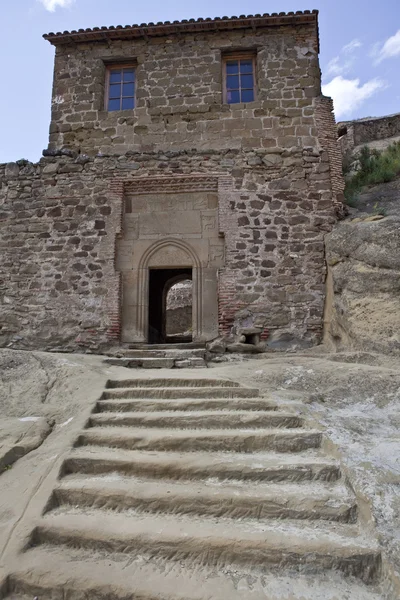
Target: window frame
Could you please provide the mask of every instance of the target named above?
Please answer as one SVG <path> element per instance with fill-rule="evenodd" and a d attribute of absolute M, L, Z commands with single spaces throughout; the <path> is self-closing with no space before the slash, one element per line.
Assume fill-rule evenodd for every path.
<path fill-rule="evenodd" d="M 257 63 L 257 55 L 256 51 L 248 51 L 246 52 L 237 52 L 230 54 L 224 54 L 222 58 L 222 72 L 223 94 L 223 103 L 229 106 L 233 106 L 239 104 L 248 104 L 257 101 L 257 73 L 256 69 Z M 233 61 L 236 60 L 251 60 L 253 69 L 253 93 L 254 95 L 253 100 L 248 102 L 230 103 L 227 100 L 227 71 L 226 66 L 229 61 Z"/>
<path fill-rule="evenodd" d="M 105 66 L 106 70 L 105 79 L 104 109 L 108 113 L 115 113 L 129 111 L 134 111 L 136 107 L 137 78 L 137 63 L 131 61 L 124 63 L 106 63 Z M 110 98 L 110 77 L 112 70 L 120 70 L 125 69 L 129 69 L 134 71 L 134 94 L 133 98 L 134 104 L 133 108 L 125 109 L 121 108 L 118 110 L 112 110 L 110 111 L 108 107 Z M 119 98 L 122 100 L 123 96 Z"/>

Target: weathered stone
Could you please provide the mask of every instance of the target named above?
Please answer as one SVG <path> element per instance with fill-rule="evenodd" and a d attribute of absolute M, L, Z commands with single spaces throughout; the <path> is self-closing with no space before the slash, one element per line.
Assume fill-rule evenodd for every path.
<path fill-rule="evenodd" d="M 226 341 L 222 338 L 218 338 L 207 344 L 207 349 L 209 352 L 218 354 L 219 353 L 224 353 L 226 349 Z"/>
<path fill-rule="evenodd" d="M 400 317 L 398 300 L 400 291 L 400 240 L 399 236 L 400 220 L 397 216 L 374 222 L 354 222 L 343 224 L 326 237 L 327 260 L 330 267 L 328 281 L 329 287 L 326 341 L 336 348 L 348 347 L 363 350 L 400 353 Z"/>
<path fill-rule="evenodd" d="M 17 163 L 7 163 L 5 167 L 5 177 L 8 179 L 12 179 L 18 177 L 20 169 Z"/>
<path fill-rule="evenodd" d="M 233 353 L 241 353 L 250 354 L 261 353 L 265 351 L 265 346 L 250 344 L 246 343 L 236 342 L 237 343 L 228 344 L 226 348 L 228 352 Z"/>
<path fill-rule="evenodd" d="M 266 167 L 278 167 L 282 165 L 283 160 L 281 156 L 277 154 L 269 154 L 265 156 L 264 156 L 262 160 Z"/>

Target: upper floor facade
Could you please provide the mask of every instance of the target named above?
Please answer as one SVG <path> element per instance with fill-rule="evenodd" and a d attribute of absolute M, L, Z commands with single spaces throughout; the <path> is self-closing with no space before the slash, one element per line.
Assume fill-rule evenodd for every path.
<path fill-rule="evenodd" d="M 321 93 L 321 81 L 319 64 L 318 11 L 196 20 L 93 29 L 50 34 L 43 36 L 56 47 L 49 149 L 69 148 L 88 155 L 124 154 L 128 151 L 207 150 L 289 147 L 313 147 L 317 135 L 314 116 L 315 100 Z"/>

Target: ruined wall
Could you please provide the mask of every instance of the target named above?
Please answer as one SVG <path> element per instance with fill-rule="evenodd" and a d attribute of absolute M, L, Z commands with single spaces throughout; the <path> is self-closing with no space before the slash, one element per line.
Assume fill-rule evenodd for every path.
<path fill-rule="evenodd" d="M 173 286 L 168 293 L 166 305 L 166 330 L 167 334 L 175 334 L 193 330 L 192 329 L 192 305 L 193 301 L 192 294 L 192 282 L 187 280 Z"/>
<path fill-rule="evenodd" d="M 48 156 L 37 165 L 0 165 L 0 250 L 5 259 L 0 266 L 0 344 L 27 347 L 75 349 L 82 347 L 101 349 L 119 342 L 121 330 L 121 274 L 118 270 L 119 248 L 126 235 L 123 219 L 126 186 L 138 179 L 212 174 L 218 184 L 218 235 L 224 246 L 224 265 L 218 270 L 218 302 L 220 334 L 226 334 L 243 327 L 260 327 L 271 342 L 284 338 L 308 345 L 321 340 L 325 286 L 324 236 L 335 221 L 329 144 L 318 126 L 319 71 L 315 28 L 308 26 L 284 26 L 266 30 L 186 35 L 145 41 L 66 45 L 57 49 L 51 132 Z M 258 95 L 257 102 L 228 106 L 221 103 L 221 51 L 257 48 Z M 104 59 L 136 57 L 138 66 L 137 109 L 121 113 L 102 112 L 104 84 Z"/>
<path fill-rule="evenodd" d="M 345 184 L 343 176 L 342 151 L 337 138 L 337 129 L 333 109 L 333 102 L 331 98 L 321 96 L 317 101 L 316 118 L 321 144 L 327 151 L 329 159 L 329 167 L 334 206 L 337 214 L 340 217 L 344 215 L 344 209 L 343 205 Z"/>
<path fill-rule="evenodd" d="M 343 156 L 352 151 L 355 147 L 378 140 L 383 140 L 388 138 L 400 136 L 400 113 L 382 117 L 362 119 L 358 120 L 338 123 L 339 141 Z"/>

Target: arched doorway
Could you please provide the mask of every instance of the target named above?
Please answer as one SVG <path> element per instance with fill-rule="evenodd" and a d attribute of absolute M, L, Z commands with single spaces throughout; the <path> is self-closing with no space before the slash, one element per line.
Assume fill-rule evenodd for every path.
<path fill-rule="evenodd" d="M 168 296 L 171 288 L 183 281 L 192 281 L 192 267 L 176 268 L 156 268 L 149 268 L 149 288 L 148 311 L 148 339 L 149 343 L 161 344 L 165 343 L 186 341 L 188 342 L 192 341 L 192 333 L 180 337 L 185 337 L 188 339 L 179 339 L 180 335 L 174 335 L 174 327 L 171 328 L 172 323 L 170 323 L 170 331 L 167 330 L 168 320 Z M 192 330 L 193 319 L 192 312 L 192 303 L 190 309 L 190 329 Z"/>
<path fill-rule="evenodd" d="M 151 243 L 146 240 L 142 243 L 137 242 L 137 252 L 132 254 L 132 268 L 123 273 L 122 313 L 122 341 L 130 343 L 166 343 L 165 314 L 165 304 L 169 288 L 178 282 L 187 279 L 192 280 L 192 341 L 196 343 L 214 339 L 218 334 L 218 268 L 209 264 L 209 254 L 204 252 L 205 241 L 194 239 L 190 243 L 176 238 L 165 238 Z"/>
<path fill-rule="evenodd" d="M 179 279 L 175 278 L 167 283 L 164 290 L 165 302 L 165 334 L 167 343 L 187 343 L 192 341 L 193 323 L 193 313 L 192 309 L 193 303 L 192 290 L 192 279 L 179 277 Z"/>

